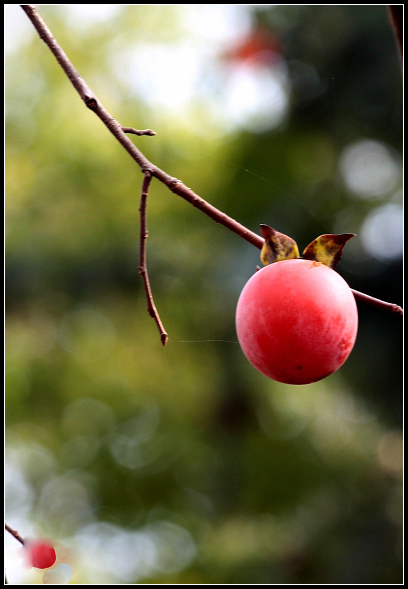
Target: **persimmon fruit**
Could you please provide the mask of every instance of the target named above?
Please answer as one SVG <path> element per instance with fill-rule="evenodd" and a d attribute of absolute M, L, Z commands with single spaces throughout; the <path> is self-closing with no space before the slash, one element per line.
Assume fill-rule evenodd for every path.
<path fill-rule="evenodd" d="M 289 259 L 272 263 L 255 273 L 244 286 L 238 301 L 236 313 L 236 326 L 239 343 L 247 359 L 263 374 L 278 382 L 301 385 L 312 383 L 328 376 L 341 367 L 348 357 L 356 340 L 358 325 L 357 307 L 352 291 L 344 279 L 335 271 L 323 263 L 305 259 Z"/>

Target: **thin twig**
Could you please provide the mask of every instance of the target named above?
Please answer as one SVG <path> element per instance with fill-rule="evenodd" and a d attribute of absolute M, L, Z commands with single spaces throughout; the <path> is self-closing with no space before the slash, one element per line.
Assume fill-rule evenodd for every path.
<path fill-rule="evenodd" d="M 146 135 L 149 136 L 154 136 L 158 134 L 153 130 L 152 129 L 138 130 L 131 127 L 123 127 L 122 125 L 122 129 L 125 133 L 129 133 L 134 134 L 140 136 Z"/>
<path fill-rule="evenodd" d="M 156 178 L 164 184 L 174 193 L 184 199 L 216 222 L 224 226 L 261 250 L 264 241 L 261 237 L 210 204 L 203 199 L 179 180 L 172 177 L 150 162 L 136 147 L 125 134 L 124 129 L 106 110 L 92 91 L 80 76 L 66 55 L 53 36 L 33 5 L 21 5 L 36 29 L 40 37 L 47 45 L 87 106 L 96 114 L 141 168 L 142 173 L 149 172 L 151 176 Z M 385 310 L 401 314 L 401 308 L 395 305 L 381 301 L 352 289 L 355 298 Z"/>
<path fill-rule="evenodd" d="M 6 522 L 5 523 L 5 529 L 13 536 L 23 545 L 25 544 L 24 539 L 20 536 L 19 532 L 14 529 Z"/>
<path fill-rule="evenodd" d="M 148 193 L 152 177 L 151 176 L 150 172 L 145 172 L 144 178 L 142 186 L 140 205 L 139 209 L 140 217 L 140 247 L 138 271 L 142 278 L 144 286 L 147 302 L 147 309 L 149 314 L 155 321 L 159 330 L 162 344 L 165 346 L 168 340 L 168 335 L 164 328 L 154 302 L 150 285 L 146 261 L 146 241 L 148 236 L 147 223 L 147 203 Z"/>

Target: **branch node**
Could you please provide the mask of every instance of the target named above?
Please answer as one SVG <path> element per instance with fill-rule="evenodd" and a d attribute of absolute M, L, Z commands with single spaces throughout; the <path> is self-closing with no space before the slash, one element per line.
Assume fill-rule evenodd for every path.
<path fill-rule="evenodd" d="M 151 178 L 154 174 L 153 173 L 153 168 L 151 167 L 143 167 L 141 170 L 145 177 L 145 178 L 147 177 Z"/>
<path fill-rule="evenodd" d="M 154 136 L 158 134 L 153 130 L 152 129 L 138 130 L 134 128 L 130 127 L 126 127 L 122 126 L 122 131 L 126 133 L 134 134 L 138 136 L 145 136 L 143 135 L 150 136 Z"/>
<path fill-rule="evenodd" d="M 179 179 L 175 178 L 172 178 L 168 183 L 167 185 L 170 190 L 173 192 L 177 184 L 182 184 L 182 183 Z"/>
<path fill-rule="evenodd" d="M 95 111 L 97 107 L 97 100 L 93 97 L 88 97 L 88 96 L 84 98 L 84 101 L 86 105 L 90 110 Z"/>

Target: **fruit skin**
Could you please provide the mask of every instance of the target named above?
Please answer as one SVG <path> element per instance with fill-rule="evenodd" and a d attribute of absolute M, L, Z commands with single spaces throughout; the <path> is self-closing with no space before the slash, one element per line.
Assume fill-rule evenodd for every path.
<path fill-rule="evenodd" d="M 358 322 L 357 306 L 351 289 L 339 274 L 322 263 L 303 259 L 292 259 L 273 263 L 256 272 L 244 286 L 237 305 L 236 316 L 236 326 L 239 343 L 248 360 L 263 374 L 279 382 L 290 384 L 308 384 L 322 379 L 336 371 L 347 359 L 354 345 L 357 334 Z"/>
<path fill-rule="evenodd" d="M 46 540 L 35 540 L 27 543 L 28 560 L 33 567 L 41 569 L 49 568 L 55 563 L 56 559 L 56 554 L 52 544 Z"/>

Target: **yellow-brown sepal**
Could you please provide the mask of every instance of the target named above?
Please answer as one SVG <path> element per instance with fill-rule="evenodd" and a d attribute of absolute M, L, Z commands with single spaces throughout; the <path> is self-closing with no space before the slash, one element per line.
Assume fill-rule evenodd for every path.
<path fill-rule="evenodd" d="M 348 240 L 356 235 L 348 232 L 343 234 L 325 234 L 318 237 L 306 247 L 302 255 L 302 258 L 312 260 L 323 263 L 333 269 L 336 268 L 341 258 L 344 246 Z"/>
<path fill-rule="evenodd" d="M 261 260 L 264 265 L 268 265 L 274 262 L 290 259 L 299 258 L 299 251 L 296 242 L 289 237 L 275 230 L 271 227 L 261 223 L 260 228 L 261 234 L 265 241 L 261 251 Z"/>
<path fill-rule="evenodd" d="M 325 234 L 318 237 L 306 247 L 302 254 L 302 258 L 322 263 L 331 268 L 335 269 L 340 261 L 344 247 L 347 241 L 356 235 L 352 233 L 346 233 L 342 234 Z M 261 260 L 264 265 L 268 265 L 275 262 L 280 261 L 299 258 L 300 256 L 296 242 L 291 238 L 275 230 L 271 227 L 264 224 L 260 224 L 260 231 L 264 241 L 261 252 Z"/>

